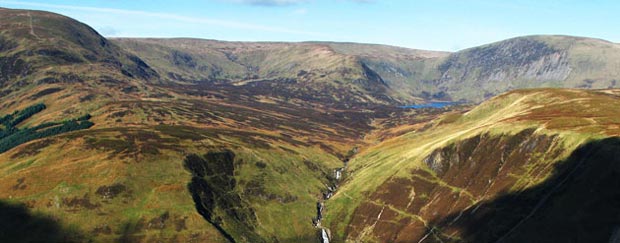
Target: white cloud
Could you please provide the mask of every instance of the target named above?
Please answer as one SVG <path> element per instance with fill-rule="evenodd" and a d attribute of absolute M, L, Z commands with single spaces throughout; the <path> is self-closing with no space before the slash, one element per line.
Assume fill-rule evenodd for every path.
<path fill-rule="evenodd" d="M 293 5 L 308 2 L 308 0 L 225 0 L 228 2 L 238 3 L 245 4 L 263 6 L 280 6 Z"/>
<path fill-rule="evenodd" d="M 71 5 L 50 4 L 34 2 L 14 1 L 4 1 L 0 0 L 0 3 L 23 6 L 40 7 L 55 9 L 76 10 L 110 14 L 125 15 L 134 17 L 138 16 L 163 19 L 182 22 L 198 24 L 203 24 L 222 27 L 271 32 L 303 35 L 310 36 L 326 36 L 325 34 L 300 30 L 296 30 L 272 26 L 259 25 L 226 20 L 198 17 L 188 17 L 180 15 L 162 12 L 153 12 L 134 10 L 130 10 L 111 8 L 88 7 Z M 291 0 L 278 0 L 281 1 L 293 1 Z"/>
<path fill-rule="evenodd" d="M 245 4 L 259 6 L 287 6 L 294 5 L 311 2 L 313 2 L 316 0 L 219 0 L 221 1 L 241 4 Z M 345 1 L 357 3 L 374 3 L 377 1 L 375 0 L 338 0 L 341 1 Z"/>

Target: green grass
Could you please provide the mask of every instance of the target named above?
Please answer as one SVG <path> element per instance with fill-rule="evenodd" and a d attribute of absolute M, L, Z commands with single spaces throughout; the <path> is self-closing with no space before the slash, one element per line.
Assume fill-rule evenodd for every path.
<path fill-rule="evenodd" d="M 434 127 L 423 132 L 412 132 L 383 142 L 379 144 L 365 149 L 350 162 L 350 178 L 327 204 L 330 211 L 326 219 L 327 224 L 332 226 L 335 233 L 342 236 L 354 210 L 383 183 L 394 177 L 409 177 L 413 169 L 426 167 L 421 161 L 434 150 L 478 134 L 487 133 L 491 136 L 503 136 L 514 134 L 527 128 L 535 128 L 537 134 L 557 135 L 559 150 L 566 151 L 558 157 L 533 156 L 540 159 L 536 163 L 550 163 L 569 156 L 569 153 L 585 142 L 619 133 L 608 129 L 597 123 L 575 123 L 574 117 L 589 116 L 591 112 L 590 106 L 596 105 L 606 112 L 595 112 L 599 116 L 609 118 L 614 117 L 620 121 L 620 112 L 616 112 L 619 100 L 615 97 L 603 95 L 597 92 L 569 90 L 536 89 L 532 90 L 517 91 L 502 95 L 486 102 L 457 118 L 439 118 Z M 545 176 L 527 177 L 532 172 L 524 173 L 512 190 L 521 190 L 535 185 L 544 180 Z M 570 109 L 558 114 L 550 113 L 550 110 L 565 106 Z M 451 119 L 449 123 L 441 123 L 442 119 Z M 460 191 L 460 188 L 450 187 L 454 191 Z M 546 114 L 551 114 L 542 118 L 538 118 Z"/>

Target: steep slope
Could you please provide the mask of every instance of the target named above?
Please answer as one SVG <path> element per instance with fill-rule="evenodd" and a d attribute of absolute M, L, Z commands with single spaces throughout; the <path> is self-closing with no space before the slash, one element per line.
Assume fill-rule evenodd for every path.
<path fill-rule="evenodd" d="M 109 42 L 88 26 L 63 16 L 52 13 L 37 11 L 0 9 L 0 102 L 3 110 L 18 110 L 37 103 L 57 103 L 63 106 L 51 106 L 45 112 L 56 116 L 91 112 L 96 107 L 80 104 L 87 100 L 96 101 L 90 104 L 103 103 L 107 100 L 138 96 L 136 91 L 144 89 L 147 81 L 156 83 L 158 75 L 139 58 L 128 54 Z"/>
<path fill-rule="evenodd" d="M 438 68 L 441 74 L 440 78 L 430 81 L 438 90 L 450 95 L 453 99 L 480 100 L 491 97 L 505 91 L 522 88 L 553 87 L 597 89 L 618 87 L 620 56 L 620 45 L 602 40 L 587 38 L 564 36 L 528 36 L 515 38 L 465 50 L 455 53 L 446 58 Z"/>
<path fill-rule="evenodd" d="M 414 97 L 425 100 L 440 99 L 450 98 L 438 93 L 432 93 L 430 92 L 437 89 L 424 81 L 436 79 L 440 74 L 437 67 L 445 57 L 451 53 L 444 52 L 420 50 L 382 45 L 363 44 L 351 43 L 325 43 L 339 53 L 355 56 L 365 65 L 375 72 L 395 91 L 392 95 L 403 99 L 410 97 Z"/>
<path fill-rule="evenodd" d="M 596 91 L 550 89 L 535 89 L 510 92 L 494 98 L 463 114 L 450 114 L 419 131 L 406 134 L 367 148 L 349 163 L 347 181 L 326 205 L 326 221 L 336 241 L 425 242 L 516 242 L 544 241 L 599 242 L 610 238 L 617 223 L 617 206 L 610 201 L 617 197 L 617 191 L 613 188 L 617 183 L 617 150 L 620 145 L 615 137 L 620 135 L 619 108 L 620 96 L 618 90 Z M 579 208 L 580 202 L 598 207 Z M 588 228 L 582 225 L 608 225 L 609 226 Z M 574 216 L 566 218 L 567 212 L 575 212 Z M 578 195 L 590 195 L 582 199 L 577 199 Z"/>

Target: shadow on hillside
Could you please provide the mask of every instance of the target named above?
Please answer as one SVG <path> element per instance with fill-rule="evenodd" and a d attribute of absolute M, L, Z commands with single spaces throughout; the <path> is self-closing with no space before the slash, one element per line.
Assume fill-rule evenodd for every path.
<path fill-rule="evenodd" d="M 478 243 L 493 242 L 620 242 L 620 137 L 614 137 L 588 143 L 575 150 L 567 160 L 556 164 L 553 174 L 544 183 L 518 193 L 505 194 L 495 199 L 478 204 L 459 215 L 452 215 L 431 224 L 445 233 L 459 231 L 460 239 L 448 239 L 445 235 L 433 234 L 423 242 L 474 242 Z M 619 239 L 611 241 L 612 236 Z"/>
<path fill-rule="evenodd" d="M 0 242 L 75 242 L 80 241 L 78 232 L 68 230 L 61 226 L 57 221 L 50 217 L 31 213 L 24 205 L 15 205 L 0 201 Z"/>

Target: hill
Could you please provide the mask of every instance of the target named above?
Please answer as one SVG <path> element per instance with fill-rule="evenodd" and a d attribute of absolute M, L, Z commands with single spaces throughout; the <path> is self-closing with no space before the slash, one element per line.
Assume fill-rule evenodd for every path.
<path fill-rule="evenodd" d="M 315 242 L 328 232 L 333 240 L 390 241 L 430 240 L 483 242 L 498 235 L 531 237 L 540 226 L 526 219 L 545 216 L 544 223 L 557 224 L 558 216 L 575 209 L 575 203 L 552 210 L 540 210 L 551 202 L 561 204 L 585 193 L 593 200 L 582 203 L 611 212 L 617 209 L 604 202 L 616 198 L 611 186 L 616 185 L 614 163 L 615 139 L 618 134 L 618 90 L 537 89 L 510 91 L 476 106 L 462 104 L 439 109 L 403 109 L 399 105 L 439 100 L 464 100 L 476 102 L 509 89 L 540 86 L 594 88 L 615 87 L 617 45 L 600 40 L 552 36 L 522 37 L 454 53 L 436 52 L 370 44 L 318 42 L 292 43 L 257 43 L 186 39 L 106 39 L 84 23 L 52 13 L 39 11 L 0 9 L 0 216 L 1 235 L 0 241 L 121 242 Z M 616 222 L 597 229 L 570 228 L 571 232 L 592 235 L 583 242 L 602 239 Z M 602 222 L 600 213 L 590 209 L 575 216 L 573 222 Z M 494 208 L 518 208 L 504 218 L 475 212 L 493 212 Z M 605 185 L 591 193 L 583 180 Z M 492 224 L 477 229 L 479 216 Z M 586 163 L 591 170 L 572 172 Z M 570 229 L 559 223 L 555 231 Z M 460 211 L 477 217 L 459 216 Z"/>
<path fill-rule="evenodd" d="M 291 43 L 247 42 L 228 42 L 193 39 L 113 39 L 115 43 L 156 64 L 161 73 L 166 73 L 170 80 L 191 81 L 211 81 L 218 80 L 242 85 L 271 86 L 292 93 L 304 86 L 303 92 L 307 94 L 327 93 L 338 94 L 354 90 L 350 99 L 339 99 L 332 97 L 320 97 L 335 102 L 369 102 L 385 104 L 400 104 L 421 102 L 425 100 L 455 100 L 479 102 L 506 91 L 515 89 L 544 87 L 598 89 L 618 87 L 618 74 L 617 67 L 620 53 L 618 44 L 597 39 L 565 36 L 525 36 L 502 41 L 453 53 L 426 51 L 380 45 L 324 42 Z M 287 80 L 292 84 L 284 85 L 282 80 Z"/>
<path fill-rule="evenodd" d="M 620 58 L 620 45 L 602 40 L 589 38 L 565 36 L 529 36 L 515 38 L 465 50 L 452 54 L 443 61 L 438 68 L 441 73 L 441 77 L 432 81 L 438 89 L 447 93 L 456 99 L 470 99 L 479 100 L 493 96 L 505 91 L 522 88 L 551 87 L 596 89 L 617 88 L 618 84 L 617 80 L 620 74 L 617 68 Z"/>
<path fill-rule="evenodd" d="M 389 84 L 363 61 L 359 55 L 370 57 L 377 56 L 397 62 L 407 59 L 421 60 L 438 55 L 432 52 L 411 50 L 403 48 L 354 44 L 326 43 L 314 42 L 310 43 L 228 42 L 194 39 L 113 39 L 114 42 L 146 60 L 150 63 L 171 82 L 209 83 L 214 82 L 228 83 L 238 86 L 248 86 L 253 88 L 257 94 L 262 94 L 263 89 L 271 90 L 270 96 L 293 98 L 337 105 L 360 106 L 367 104 L 391 104 L 408 103 L 419 100 L 409 94 L 400 92 L 397 86 Z M 374 52 L 362 53 L 351 50 L 372 47 Z"/>
<path fill-rule="evenodd" d="M 525 242 L 533 241 L 556 242 L 562 241 L 591 242 L 606 242 L 615 231 L 617 209 L 615 205 L 618 160 L 617 150 L 620 145 L 619 107 L 620 98 L 618 90 L 591 91 L 560 89 L 533 89 L 514 91 L 495 97 L 464 113 L 449 113 L 421 129 L 390 139 L 365 149 L 349 163 L 346 181 L 326 204 L 326 225 L 331 229 L 335 241 L 390 242 Z"/>
<path fill-rule="evenodd" d="M 0 97 L 0 132 L 9 134 L 6 151 L 0 154 L 0 201 L 7 214 L 1 214 L 2 225 L 19 233 L 0 234 L 1 241 L 22 241 L 54 238 L 60 241 L 131 242 L 165 241 L 252 242 L 306 242 L 315 240 L 317 231 L 312 225 L 317 200 L 332 177 L 333 170 L 342 166 L 353 148 L 364 144 L 363 135 L 381 124 L 374 124 L 375 119 L 389 120 L 404 114 L 402 109 L 377 102 L 342 101 L 357 93 L 346 90 L 321 94 L 329 98 L 310 98 L 301 91 L 297 94 L 254 85 L 241 85 L 231 82 L 200 82 L 170 79 L 162 66 L 148 57 L 139 57 L 102 37 L 88 26 L 71 19 L 47 12 L 2 9 L 2 51 L 0 58 L 6 78 L 1 85 L 5 95 Z M 61 128 L 57 134 L 42 128 Z M 25 222 L 19 225 L 11 225 L 13 221 Z M 437 115 L 430 112 L 424 119 Z"/>

